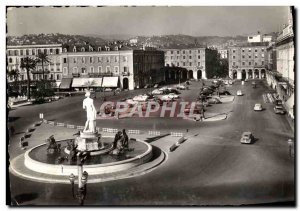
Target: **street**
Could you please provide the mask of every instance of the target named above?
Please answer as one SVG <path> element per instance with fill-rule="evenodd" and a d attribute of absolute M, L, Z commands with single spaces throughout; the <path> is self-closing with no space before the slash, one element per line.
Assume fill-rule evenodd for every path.
<path fill-rule="evenodd" d="M 275 114 L 273 110 L 274 105 L 263 100 L 263 94 L 271 92 L 264 81 L 260 80 L 257 84 L 257 88 L 252 88 L 251 82 L 247 82 L 243 86 L 239 80 L 234 85 L 227 88 L 234 96 L 237 90 L 242 90 L 244 96 L 236 96 L 233 102 L 213 105 L 208 108 L 208 112 L 219 113 L 229 113 L 226 120 L 211 122 L 196 122 L 187 120 L 170 118 L 136 118 L 104 120 L 97 120 L 97 127 L 104 127 L 149 130 L 158 130 L 164 133 L 172 131 L 179 131 L 183 132 L 189 129 L 187 141 L 173 152 L 168 152 L 169 147 L 176 141 L 176 137 L 164 137 L 151 143 L 168 153 L 168 158 L 162 165 L 150 172 L 140 176 L 125 179 L 99 183 L 88 184 L 88 191 L 85 205 L 225 205 L 231 205 L 254 204 L 291 201 L 295 200 L 294 160 L 290 157 L 287 140 L 294 136 L 285 116 Z M 82 102 L 83 96 L 76 96 L 45 104 L 20 107 L 9 112 L 9 125 L 13 125 L 15 129 L 14 142 L 10 143 L 9 149 L 11 158 L 24 152 L 18 148 L 18 140 L 29 126 L 38 120 L 38 113 L 44 113 L 44 117 L 48 120 L 80 125 L 84 125 L 85 113 L 82 109 Z M 11 196 L 16 199 L 22 198 L 21 205 L 76 205 L 77 203 L 70 194 L 70 185 L 43 183 L 27 181 L 10 174 L 11 190 Z M 189 90 L 183 90 L 181 96 L 183 100 L 195 100 L 199 92 L 201 82 L 193 82 Z M 254 144 L 246 145 L 240 143 L 242 132 L 251 131 L 256 139 Z M 259 112 L 253 111 L 254 103 L 261 103 L 265 110 Z M 98 110 L 102 102 L 98 95 L 94 103 Z M 127 96 L 121 94 L 107 98 L 117 100 Z"/>

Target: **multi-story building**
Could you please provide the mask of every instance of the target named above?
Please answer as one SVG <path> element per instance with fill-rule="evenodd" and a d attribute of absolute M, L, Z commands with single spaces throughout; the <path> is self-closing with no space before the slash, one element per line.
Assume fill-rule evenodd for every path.
<path fill-rule="evenodd" d="M 262 79 L 260 78 L 265 78 L 265 67 L 267 63 L 267 55 L 266 50 L 269 43 L 263 42 L 254 42 L 252 43 L 247 43 L 241 44 L 234 46 L 229 46 L 229 62 L 228 60 L 229 68 L 229 77 L 233 79 L 240 79 L 257 78 Z"/>
<path fill-rule="evenodd" d="M 62 88 L 69 88 L 72 79 L 73 80 L 72 87 L 80 89 L 89 86 L 112 87 L 119 87 L 131 90 L 135 88 L 142 87 L 148 84 L 152 84 L 160 82 L 164 80 L 164 74 L 163 70 L 164 64 L 164 52 L 155 50 L 147 50 L 133 49 L 126 46 L 91 46 L 85 45 L 87 46 L 64 46 L 62 56 L 63 79 Z"/>
<path fill-rule="evenodd" d="M 15 70 L 19 70 L 20 76 L 19 80 L 27 80 L 27 75 L 25 70 L 21 68 L 21 60 L 25 57 L 37 58 L 38 54 L 43 52 L 47 55 L 49 59 L 49 63 L 44 63 L 44 73 L 45 79 L 55 80 L 58 86 L 60 82 L 62 77 L 62 64 L 61 60 L 62 44 L 51 44 L 49 45 L 29 45 L 11 46 L 7 46 L 7 67 L 8 71 Z M 37 62 L 36 69 L 30 72 L 30 80 L 37 80 L 42 79 L 42 64 Z M 13 79 L 9 79 L 10 82 Z"/>
<path fill-rule="evenodd" d="M 288 8 L 288 24 L 284 26 L 283 30 L 280 33 L 277 38 L 275 43 L 276 51 L 276 60 L 273 60 L 273 64 L 276 64 L 276 68 L 270 69 L 267 75 L 267 82 L 272 88 L 276 90 L 278 97 L 284 101 L 284 104 L 290 115 L 294 118 L 294 93 L 295 85 L 294 81 L 295 71 L 295 63 L 294 38 L 293 27 L 292 8 Z"/>
<path fill-rule="evenodd" d="M 207 49 L 205 47 L 201 47 L 181 48 L 177 48 L 163 49 L 164 52 L 165 50 L 165 64 L 166 66 L 177 67 L 181 67 L 187 69 L 187 78 L 202 79 L 200 78 L 206 79 L 206 54 Z"/>

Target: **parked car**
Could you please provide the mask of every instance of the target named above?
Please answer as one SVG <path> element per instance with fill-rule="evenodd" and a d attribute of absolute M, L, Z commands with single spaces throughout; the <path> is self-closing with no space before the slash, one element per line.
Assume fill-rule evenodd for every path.
<path fill-rule="evenodd" d="M 155 95 L 160 95 L 164 93 L 162 90 L 156 89 L 152 91 L 152 94 Z"/>
<path fill-rule="evenodd" d="M 208 98 L 207 101 L 209 104 L 218 104 L 222 103 L 219 99 L 215 98 Z"/>
<path fill-rule="evenodd" d="M 186 86 L 182 85 L 178 85 L 175 87 L 179 90 L 186 90 L 188 88 Z"/>
<path fill-rule="evenodd" d="M 275 105 L 283 105 L 282 100 L 276 100 L 274 101 Z"/>
<path fill-rule="evenodd" d="M 286 112 L 283 107 L 282 105 L 276 105 L 274 108 L 274 112 L 277 114 L 285 114 Z"/>
<path fill-rule="evenodd" d="M 135 96 L 133 99 L 133 101 L 143 102 L 148 100 L 149 96 L 147 95 L 137 95 L 139 96 Z"/>
<path fill-rule="evenodd" d="M 254 141 L 254 137 L 251 132 L 244 132 L 242 135 L 241 139 L 240 140 L 241 143 L 250 144 Z"/>
<path fill-rule="evenodd" d="M 237 92 L 237 96 L 242 96 L 243 94 L 241 90 L 238 90 Z"/>
<path fill-rule="evenodd" d="M 168 93 L 170 94 L 164 95 L 161 97 L 161 100 L 165 101 L 169 101 L 174 100 L 179 98 L 179 96 L 173 93 Z"/>
<path fill-rule="evenodd" d="M 220 90 L 219 93 L 221 95 L 231 95 L 231 93 L 229 91 L 225 90 Z"/>
<path fill-rule="evenodd" d="M 113 90 L 110 88 L 105 88 L 104 90 L 105 92 L 109 92 Z"/>
<path fill-rule="evenodd" d="M 173 88 L 168 88 L 170 94 L 173 93 L 173 94 L 177 94 L 177 95 L 181 93 L 177 90 Z"/>
<path fill-rule="evenodd" d="M 260 103 L 256 103 L 258 104 L 255 104 L 254 109 L 254 111 L 262 111 L 263 109 L 261 104 Z"/>

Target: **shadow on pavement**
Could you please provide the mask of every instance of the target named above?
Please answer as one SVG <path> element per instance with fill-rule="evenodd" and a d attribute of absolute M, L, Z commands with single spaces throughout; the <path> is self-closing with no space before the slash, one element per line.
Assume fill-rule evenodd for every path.
<path fill-rule="evenodd" d="M 29 201 L 33 200 L 37 198 L 38 198 L 38 194 L 36 193 L 24 193 L 22 194 L 16 195 L 14 198 L 15 201 L 19 204 Z"/>
<path fill-rule="evenodd" d="M 13 122 L 19 119 L 21 117 L 8 117 L 8 122 Z"/>

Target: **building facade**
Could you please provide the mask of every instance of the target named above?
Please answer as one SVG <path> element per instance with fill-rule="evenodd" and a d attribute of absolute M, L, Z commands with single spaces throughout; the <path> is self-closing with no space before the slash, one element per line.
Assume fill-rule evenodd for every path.
<path fill-rule="evenodd" d="M 272 60 L 273 68 L 270 68 L 267 73 L 267 81 L 268 85 L 274 89 L 277 93 L 279 98 L 283 101 L 287 111 L 294 120 L 294 96 L 295 84 L 294 80 L 295 72 L 295 61 L 294 36 L 293 27 L 292 8 L 287 8 L 289 9 L 288 14 L 288 24 L 284 26 L 283 30 L 279 34 L 277 38 L 275 43 L 273 52 L 275 53 L 275 59 L 273 56 L 273 62 Z M 274 69 L 274 64 L 277 66 Z"/>
<path fill-rule="evenodd" d="M 267 54 L 266 50 L 269 43 L 263 42 L 256 42 L 254 43 L 246 43 L 234 46 L 229 46 L 229 59 L 228 63 L 229 65 L 229 77 L 233 79 L 242 79 L 257 78 L 262 79 L 260 78 L 265 78 L 266 70 L 265 70 L 267 63 Z"/>
<path fill-rule="evenodd" d="M 197 47 L 193 48 L 182 48 L 162 49 L 165 53 L 165 66 L 176 67 L 181 67 L 187 69 L 187 78 L 202 79 L 206 79 L 206 67 L 205 63 L 206 53 L 206 48 L 204 47 Z"/>
<path fill-rule="evenodd" d="M 164 80 L 164 73 L 162 69 L 164 66 L 164 52 L 153 50 L 137 50 L 117 46 L 113 48 L 109 47 L 75 46 L 63 47 L 62 60 L 63 78 L 93 78 L 96 80 L 103 80 L 102 84 L 108 84 L 104 86 L 109 87 L 110 82 L 104 82 L 107 81 L 118 81 L 111 85 L 111 87 L 119 87 L 131 90 L 150 84 L 157 83 Z M 83 83 L 78 87 L 84 87 Z M 72 87 L 76 88 L 73 83 Z"/>
<path fill-rule="evenodd" d="M 44 65 L 44 71 L 45 79 L 55 80 L 58 86 L 62 78 L 62 60 L 61 62 L 62 44 L 52 44 L 50 45 L 29 45 L 11 46 L 7 46 L 7 67 L 8 71 L 15 70 L 19 70 L 20 75 L 18 80 L 27 80 L 27 75 L 25 70 L 21 68 L 21 60 L 25 57 L 37 58 L 38 54 L 43 52 L 43 53 L 47 54 L 50 62 L 45 64 Z M 30 72 L 30 80 L 38 80 L 42 79 L 42 64 L 37 62 L 36 69 Z M 13 81 L 10 78 L 9 81 Z"/>

